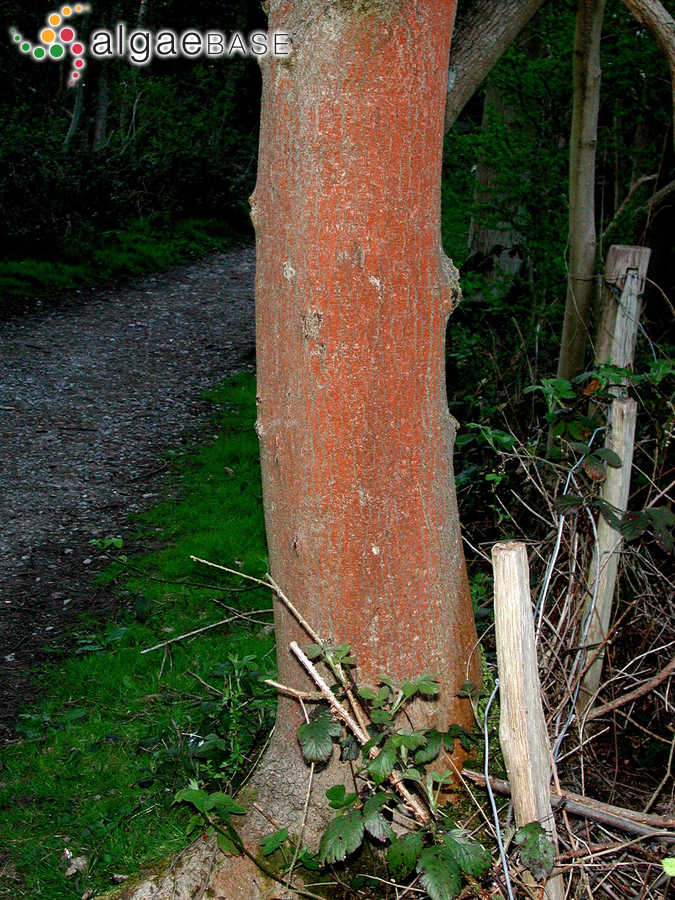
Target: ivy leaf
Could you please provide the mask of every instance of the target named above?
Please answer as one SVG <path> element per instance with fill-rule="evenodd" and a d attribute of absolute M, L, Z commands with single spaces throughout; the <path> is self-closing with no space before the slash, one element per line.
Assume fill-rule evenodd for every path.
<path fill-rule="evenodd" d="M 264 856 L 268 856 L 281 848 L 288 838 L 288 830 L 286 827 L 264 837 L 260 844 Z"/>
<path fill-rule="evenodd" d="M 443 835 L 443 842 L 445 846 L 457 861 L 461 869 L 466 874 L 480 879 L 490 868 L 492 863 L 490 854 L 479 842 L 470 838 L 464 829 L 456 828 L 449 833 Z"/>
<path fill-rule="evenodd" d="M 389 739 L 380 751 L 378 755 L 369 761 L 367 767 L 367 771 L 373 779 L 376 785 L 382 784 L 389 776 L 393 770 L 396 759 L 396 749 Z"/>
<path fill-rule="evenodd" d="M 389 823 L 382 813 L 382 809 L 396 798 L 392 794 L 379 792 L 365 802 L 363 809 L 364 825 L 366 831 L 379 841 L 390 840 L 394 835 Z"/>
<path fill-rule="evenodd" d="M 411 832 L 394 840 L 387 850 L 387 864 L 394 878 L 400 881 L 407 877 L 413 870 L 423 849 L 423 840 L 420 832 Z"/>
<path fill-rule="evenodd" d="M 595 451 L 594 456 L 598 457 L 606 462 L 609 467 L 616 468 L 621 468 L 623 464 L 621 458 L 618 453 L 608 448 L 603 448 Z"/>
<path fill-rule="evenodd" d="M 539 822 L 533 822 L 518 829 L 513 840 L 520 849 L 519 853 L 521 862 L 532 874 L 536 879 L 540 880 L 550 875 L 553 870 L 555 855 L 555 848 L 542 826 Z"/>
<path fill-rule="evenodd" d="M 351 809 L 346 813 L 332 820 L 321 838 L 319 852 L 321 864 L 325 865 L 342 861 L 361 846 L 364 835 L 364 825 L 363 816 L 360 811 Z"/>
<path fill-rule="evenodd" d="M 327 712 L 323 710 L 307 723 L 302 724 L 298 729 L 297 735 L 300 743 L 303 756 L 310 762 L 324 763 L 328 761 L 332 753 L 333 745 L 333 738 L 341 735 L 341 728 L 339 723 L 335 722 Z"/>
<path fill-rule="evenodd" d="M 423 850 L 417 862 L 417 870 L 421 877 L 421 883 L 432 900 L 451 900 L 460 893 L 462 880 L 460 867 L 458 862 L 446 848 L 441 846 L 435 846 Z"/>

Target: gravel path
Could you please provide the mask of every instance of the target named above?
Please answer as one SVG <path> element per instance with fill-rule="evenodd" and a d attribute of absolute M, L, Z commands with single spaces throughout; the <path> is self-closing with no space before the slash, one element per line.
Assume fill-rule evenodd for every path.
<path fill-rule="evenodd" d="M 105 611 L 111 597 L 92 586 L 92 577 L 100 564 L 89 540 L 111 534 L 124 534 L 126 516 L 155 502 L 163 486 L 162 452 L 198 434 L 209 409 L 199 396 L 219 379 L 252 365 L 254 342 L 254 248 L 246 247 L 115 288 L 105 286 L 70 295 L 55 308 L 40 308 L 0 323 L 0 741 L 10 736 L 18 706 L 31 696 L 29 670 L 44 657 L 44 650 L 68 640 L 69 625 L 81 611 Z"/>

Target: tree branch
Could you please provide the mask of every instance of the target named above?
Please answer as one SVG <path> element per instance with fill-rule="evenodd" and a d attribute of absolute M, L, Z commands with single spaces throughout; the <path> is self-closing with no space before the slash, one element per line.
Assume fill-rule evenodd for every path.
<path fill-rule="evenodd" d="M 675 670 L 675 655 L 672 660 L 661 671 L 634 690 L 621 696 L 614 700 L 592 710 L 586 717 L 586 721 L 593 720 L 613 711 L 645 695 L 658 686 L 670 676 Z"/>
<path fill-rule="evenodd" d="M 450 129 L 467 103 L 512 42 L 545 0 L 476 0 L 469 12 L 458 21 L 453 35 L 450 54 L 445 119 L 445 132 Z"/>

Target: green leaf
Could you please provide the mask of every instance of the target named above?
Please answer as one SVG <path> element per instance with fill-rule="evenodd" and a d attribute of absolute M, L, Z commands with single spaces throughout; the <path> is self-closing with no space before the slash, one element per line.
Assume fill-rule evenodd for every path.
<path fill-rule="evenodd" d="M 518 829 L 514 837 L 514 842 L 520 849 L 519 853 L 521 862 L 525 867 L 529 869 L 534 877 L 540 880 L 550 875 L 553 870 L 555 857 L 555 848 L 542 826 L 539 822 L 533 822 Z"/>
<path fill-rule="evenodd" d="M 443 736 L 443 743 L 446 750 L 451 753 L 454 751 L 454 742 L 458 739 L 463 749 L 468 752 L 470 750 L 472 737 L 471 733 L 461 726 L 453 724 L 451 724 L 446 732 Z"/>
<path fill-rule="evenodd" d="M 222 792 L 216 792 L 209 795 L 205 805 L 204 812 L 215 808 L 221 814 L 229 814 L 244 815 L 247 811 L 244 807 L 236 803 L 231 796 Z"/>
<path fill-rule="evenodd" d="M 671 857 L 669 858 L 664 858 L 661 860 L 664 871 L 669 877 L 675 877 L 675 857 Z"/>
<path fill-rule="evenodd" d="M 391 724 L 392 720 L 391 713 L 385 709 L 376 709 L 371 710 L 370 716 L 373 723 L 387 725 Z"/>
<path fill-rule="evenodd" d="M 345 739 L 341 742 L 340 746 L 341 750 L 340 755 L 340 759 L 342 762 L 349 761 L 353 761 L 357 760 L 361 752 L 361 748 L 357 740 L 352 734 L 348 734 Z"/>
<path fill-rule="evenodd" d="M 596 498 L 592 505 L 596 506 L 602 516 L 613 529 L 618 531 L 620 528 L 620 521 L 613 507 L 605 501 L 600 498 Z"/>
<path fill-rule="evenodd" d="M 363 807 L 364 827 L 374 838 L 381 841 L 390 840 L 394 835 L 389 823 L 382 813 L 382 809 L 389 803 L 396 799 L 391 793 L 379 792 L 367 800 Z"/>
<path fill-rule="evenodd" d="M 314 643 L 304 648 L 305 655 L 311 660 L 319 657 L 323 651 L 322 646 L 316 643 Z"/>
<path fill-rule="evenodd" d="M 425 746 L 421 746 L 415 753 L 414 760 L 417 765 L 424 765 L 434 760 L 439 754 L 441 749 L 442 737 L 441 733 L 434 729 L 426 733 L 426 742 Z"/>
<path fill-rule="evenodd" d="M 607 462 L 607 465 L 613 468 L 621 468 L 623 464 L 621 458 L 618 453 L 608 448 L 603 448 L 595 451 L 593 455 Z"/>
<path fill-rule="evenodd" d="M 421 877 L 421 883 L 432 900 L 451 900 L 460 893 L 462 880 L 461 875 L 461 869 L 458 862 L 446 848 L 441 846 L 436 846 L 423 850 L 417 862 L 417 869 Z"/>
<path fill-rule="evenodd" d="M 217 836 L 217 841 L 219 849 L 224 853 L 240 856 L 240 852 L 239 848 L 235 842 L 228 836 L 218 831 Z"/>
<path fill-rule="evenodd" d="M 670 529 L 675 523 L 675 514 L 666 507 L 658 507 L 647 510 L 652 521 L 652 525 L 654 537 L 659 547 L 664 551 L 669 553 L 673 551 L 673 538 Z"/>
<path fill-rule="evenodd" d="M 361 698 L 369 701 L 374 700 L 378 698 L 378 693 L 372 688 L 365 686 L 358 688 L 358 693 Z"/>
<path fill-rule="evenodd" d="M 393 745 L 397 748 L 403 747 L 410 751 L 416 750 L 427 743 L 426 733 L 423 731 L 415 731 L 411 732 L 398 732 L 392 735 L 390 739 Z"/>
<path fill-rule="evenodd" d="M 326 711 L 322 710 L 307 723 L 302 724 L 298 729 L 297 735 L 300 743 L 303 756 L 310 762 L 324 763 L 328 761 L 332 753 L 334 737 L 338 737 L 341 733 L 341 727 Z"/>
<path fill-rule="evenodd" d="M 275 832 L 264 837 L 260 844 L 264 856 L 268 856 L 281 848 L 288 838 L 288 828 L 283 828 Z"/>
<path fill-rule="evenodd" d="M 329 806 L 334 809 L 342 809 L 351 806 L 358 799 L 358 795 L 354 792 L 347 794 L 345 786 L 340 784 L 333 786 L 326 791 L 326 796 L 329 801 Z"/>
<path fill-rule="evenodd" d="M 404 879 L 412 872 L 423 849 L 423 840 L 420 832 L 412 832 L 394 840 L 387 850 L 387 863 L 393 877 L 399 881 Z"/>
<path fill-rule="evenodd" d="M 376 785 L 383 783 L 389 776 L 393 770 L 396 759 L 396 749 L 390 741 L 388 740 L 377 756 L 369 761 L 367 767 L 367 771 L 373 779 Z"/>
<path fill-rule="evenodd" d="M 584 505 L 584 498 L 577 495 L 568 495 L 559 496 L 554 502 L 554 507 L 558 512 L 566 513 L 580 510 Z"/>
<path fill-rule="evenodd" d="M 328 825 L 320 841 L 319 855 L 322 866 L 342 861 L 361 846 L 364 835 L 364 825 L 363 816 L 360 811 L 352 809 L 332 820 Z"/>
<path fill-rule="evenodd" d="M 627 512 L 621 521 L 620 530 L 625 539 L 629 541 L 634 540 L 642 535 L 650 523 L 650 518 L 646 512 L 643 511 Z"/>
<path fill-rule="evenodd" d="M 434 696 L 438 694 L 440 690 L 440 685 L 435 674 L 425 673 L 418 677 L 412 684 L 416 691 L 425 696 Z"/>
<path fill-rule="evenodd" d="M 174 803 L 186 802 L 191 804 L 199 811 L 204 813 L 208 807 L 206 806 L 209 796 L 205 790 L 190 788 L 186 788 L 177 792 L 175 798 Z"/>
<path fill-rule="evenodd" d="M 492 862 L 490 854 L 478 841 L 472 840 L 464 829 L 456 828 L 449 833 L 443 835 L 443 842 L 445 846 L 457 861 L 462 871 L 467 874 L 480 879 L 490 868 Z"/>

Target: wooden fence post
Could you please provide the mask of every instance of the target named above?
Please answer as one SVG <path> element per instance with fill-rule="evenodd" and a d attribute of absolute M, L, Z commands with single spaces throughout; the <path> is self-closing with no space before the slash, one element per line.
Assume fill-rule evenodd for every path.
<path fill-rule="evenodd" d="M 495 629 L 500 687 L 500 742 L 511 787 L 516 823 L 520 827 L 535 821 L 540 822 L 557 848 L 557 837 L 550 797 L 551 764 L 549 740 L 543 710 L 536 652 L 533 613 L 530 593 L 529 568 L 525 544 L 518 542 L 501 542 L 493 547 Z M 565 894 L 562 876 L 558 875 L 548 880 L 545 886 L 545 897 L 549 900 L 563 900 Z"/>
<path fill-rule="evenodd" d="M 613 245 L 607 256 L 602 314 L 598 332 L 596 355 L 598 362 L 608 361 L 621 368 L 627 368 L 633 365 L 644 285 L 651 252 L 649 248 Z M 622 537 L 600 515 L 597 528 L 597 541 L 588 575 L 588 590 L 583 603 L 581 645 L 589 656 L 606 640 L 609 629 Z M 620 470 L 608 466 L 602 489 L 602 498 L 621 517 L 627 509 L 636 425 L 637 403 L 633 400 L 618 398 L 623 391 L 621 385 L 613 385 L 609 391 L 618 397 L 612 402 L 606 446 L 618 453 L 622 463 Z M 582 679 L 576 705 L 579 716 L 584 713 L 599 688 L 602 671 L 604 653 L 600 653 Z M 619 302 L 612 287 L 622 288 Z"/>

